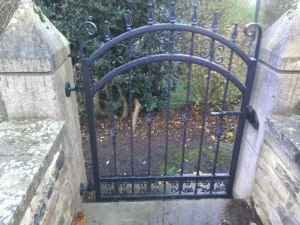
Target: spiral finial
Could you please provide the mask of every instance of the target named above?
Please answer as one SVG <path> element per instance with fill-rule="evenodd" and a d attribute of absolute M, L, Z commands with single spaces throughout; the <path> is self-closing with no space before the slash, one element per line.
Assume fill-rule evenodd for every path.
<path fill-rule="evenodd" d="M 232 34 L 232 42 L 236 43 L 238 34 L 238 23 L 235 23 L 235 24 Z"/>
<path fill-rule="evenodd" d="M 109 28 L 108 21 L 103 22 L 105 23 L 105 27 L 104 31 L 105 39 L 106 42 L 110 41 L 110 32 Z"/>
<path fill-rule="evenodd" d="M 192 18 L 192 25 L 195 26 L 197 25 L 197 5 L 195 4 L 194 6 L 194 10 Z"/>
<path fill-rule="evenodd" d="M 132 27 L 131 29 L 132 22 L 131 18 L 131 14 L 130 10 L 128 10 L 126 11 L 127 15 L 126 22 L 126 28 L 127 26 L 126 30 L 128 31 L 131 31 Z"/>
<path fill-rule="evenodd" d="M 175 23 L 176 16 L 175 9 L 175 2 L 173 2 L 172 1 L 171 6 L 170 19 L 169 17 L 170 21 L 170 23 L 173 24 Z"/>
<path fill-rule="evenodd" d="M 148 25 L 153 25 L 153 19 L 154 21 L 153 16 L 153 6 L 151 3 L 149 6 L 149 10 L 147 15 L 148 19 Z"/>
<path fill-rule="evenodd" d="M 215 11 L 214 13 L 214 17 L 212 25 L 212 31 L 216 33 L 218 30 L 218 11 Z"/>

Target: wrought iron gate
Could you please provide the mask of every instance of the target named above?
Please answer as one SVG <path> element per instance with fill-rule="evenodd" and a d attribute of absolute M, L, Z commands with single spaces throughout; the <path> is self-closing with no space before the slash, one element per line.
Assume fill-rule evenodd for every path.
<path fill-rule="evenodd" d="M 131 29 L 131 18 L 129 12 L 126 20 L 127 32 L 111 40 L 109 26 L 106 20 L 104 32 L 106 43 L 87 58 L 84 56 L 82 32 L 85 30 L 88 35 L 94 35 L 98 30 L 92 22 L 84 22 L 79 28 L 78 33 L 84 85 L 71 88 L 69 83 L 66 83 L 66 95 L 70 96 L 71 91 L 84 90 L 86 101 L 94 177 L 94 184 L 97 201 L 111 200 L 173 198 L 200 198 L 231 197 L 242 139 L 244 127 L 247 119 L 258 130 L 258 123 L 254 109 L 249 104 L 256 70 L 261 38 L 261 28 L 255 23 L 248 24 L 244 30 L 245 35 L 258 37 L 254 55 L 250 57 L 236 45 L 238 30 L 238 24 L 234 26 L 231 41 L 225 38 L 217 33 L 218 29 L 217 12 L 215 14 L 211 31 L 197 26 L 197 10 L 195 6 L 191 25 L 175 23 L 175 8 L 173 2 L 170 14 L 170 23 L 159 24 L 154 22 L 151 5 L 148 14 L 148 25 L 137 29 Z M 148 167 L 146 174 L 140 175 L 134 172 L 132 112 L 132 69 L 141 65 L 148 65 L 148 96 L 150 105 L 152 100 L 151 85 L 155 82 L 152 78 L 153 63 L 168 62 L 168 90 L 166 120 L 166 128 L 164 132 L 166 139 L 164 166 L 164 171 L 160 174 L 151 174 L 151 136 L 152 122 L 156 119 L 152 115 L 151 107 L 148 108 L 145 125 L 148 126 L 148 147 L 147 151 Z M 130 122 L 131 174 L 122 175 L 117 174 L 116 153 L 116 148 L 120 149 L 125 146 L 116 146 L 117 133 L 112 109 L 110 135 L 112 140 L 115 172 L 110 176 L 103 176 L 99 174 L 98 155 L 99 151 L 97 147 L 94 113 L 93 96 L 108 83 L 110 88 L 110 94 L 112 94 L 111 80 L 124 72 L 127 71 L 129 90 Z M 183 133 L 180 170 L 172 174 L 168 173 L 168 146 L 170 142 L 168 134 L 170 119 L 170 79 L 173 68 L 173 62 L 183 62 L 188 64 L 186 103 L 182 117 L 183 127 Z M 186 174 L 184 170 L 186 135 L 189 122 L 189 100 L 192 69 L 192 65 L 197 65 L 207 68 L 207 80 L 202 119 L 202 125 L 200 131 L 200 144 L 197 162 L 197 171 L 193 174 Z M 212 173 L 201 173 L 200 171 L 206 121 L 206 116 L 208 109 L 208 92 L 212 72 L 216 72 L 226 79 L 222 108 L 221 112 L 211 112 L 220 119 L 216 131 L 217 143 L 215 147 Z M 232 154 L 230 166 L 228 173 L 218 173 L 216 169 L 220 145 L 220 138 L 223 132 L 224 117 L 237 116 L 238 118 L 236 134 Z M 229 84 L 233 85 L 241 92 L 242 100 L 240 111 L 225 111 L 225 105 Z M 95 61 L 104 56 L 106 57 L 109 72 L 93 85 L 91 81 L 90 67 Z M 234 55 L 240 58 L 247 67 L 245 84 L 238 80 L 231 70 Z M 139 35 L 147 36 L 148 53 L 135 54 L 132 45 L 132 40 Z M 122 63 L 112 68 L 110 50 L 117 45 L 121 45 L 127 56 L 127 60 L 120 56 Z M 153 51 L 153 39 L 156 31 L 159 35 L 168 36 L 167 47 L 163 46 L 159 51 Z M 190 34 L 189 50 L 187 54 L 177 42 L 182 31 Z M 201 43 L 210 47 L 208 51 L 203 50 L 199 53 L 195 53 L 195 46 L 200 43 L 195 41 L 195 35 L 202 35 L 204 38 Z M 226 46 L 230 51 L 227 68 L 222 67 L 223 57 L 216 55 L 216 50 L 222 52 Z M 111 109 L 113 106 L 113 98 L 111 98 Z"/>

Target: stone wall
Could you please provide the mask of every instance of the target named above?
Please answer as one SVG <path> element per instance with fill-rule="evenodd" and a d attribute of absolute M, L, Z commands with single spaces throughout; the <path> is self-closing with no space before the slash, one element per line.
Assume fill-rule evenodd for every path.
<path fill-rule="evenodd" d="M 35 220 L 34 224 L 70 224 L 71 215 L 76 205 L 82 201 L 79 191 L 80 183 L 87 183 L 83 156 L 76 98 L 74 94 L 69 98 L 65 97 L 64 85 L 67 80 L 74 87 L 73 76 L 73 70 L 71 62 L 69 44 L 65 38 L 47 19 L 41 20 L 40 15 L 34 11 L 34 4 L 29 0 L 21 0 L 18 8 L 0 38 L 0 127 L 8 127 L 4 133 L 14 134 L 14 127 L 21 123 L 25 126 L 46 121 L 52 124 L 64 123 L 60 130 L 53 139 L 48 135 L 50 142 L 46 145 L 40 145 L 43 141 L 36 143 L 34 138 L 29 138 L 33 143 L 20 142 L 16 137 L 14 144 L 18 144 L 19 153 L 13 153 L 15 148 L 10 139 L 3 140 L 6 144 L 6 149 L 0 148 L 0 171 L 6 171 L 0 173 L 1 179 L 9 172 L 19 171 L 16 176 L 24 175 L 20 166 L 27 157 L 33 157 L 42 151 L 44 154 L 39 155 L 33 170 L 30 170 L 30 177 L 23 177 L 26 181 L 22 191 L 15 192 L 21 184 L 16 182 L 12 179 L 5 183 L 5 187 L 0 186 L 0 199 L 7 199 L 7 205 L 1 204 L 0 211 L 10 212 L 5 216 L 0 213 L 0 224 L 31 224 Z M 19 132 L 20 136 L 26 139 L 26 129 Z M 5 188 L 14 191 L 3 195 Z M 34 152 L 30 152 L 30 145 L 35 145 Z M 38 134 L 38 129 L 32 131 Z M 48 139 L 45 134 L 45 144 Z"/>
<path fill-rule="evenodd" d="M 257 165 L 255 177 L 251 195 L 251 201 L 257 213 L 265 225 L 272 224 L 281 225 L 300 225 L 300 219 L 300 157 L 300 116 L 288 117 L 276 115 L 269 120 L 264 140 Z"/>
<path fill-rule="evenodd" d="M 262 43 L 259 62 L 252 96 L 251 100 L 251 104 L 257 112 L 260 124 L 260 128 L 256 131 L 249 123 L 245 129 L 245 133 L 238 164 L 236 179 L 234 185 L 234 197 L 237 198 L 251 199 L 253 205 L 264 224 L 300 224 L 299 212 L 300 210 L 299 192 L 300 158 L 299 150 L 300 136 L 300 116 L 294 114 L 296 105 L 300 102 L 300 44 L 299 40 L 300 30 L 300 5 L 297 9 L 284 15 L 264 33 Z"/>

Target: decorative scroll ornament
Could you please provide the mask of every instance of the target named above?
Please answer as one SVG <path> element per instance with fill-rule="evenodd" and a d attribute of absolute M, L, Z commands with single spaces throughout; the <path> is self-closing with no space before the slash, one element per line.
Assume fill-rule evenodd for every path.
<path fill-rule="evenodd" d="M 224 192 L 225 190 L 225 183 L 222 181 L 215 181 L 214 184 L 213 191 L 216 192 Z"/>
<path fill-rule="evenodd" d="M 124 58 L 125 53 L 126 54 L 130 54 L 130 58 L 131 57 L 136 59 L 144 56 L 145 54 L 143 51 L 143 46 L 144 42 L 143 37 L 139 38 L 133 38 L 132 40 L 128 40 L 128 44 L 121 43 L 117 45 L 117 51 L 120 55 L 117 58 L 118 62 L 121 64 L 122 64 L 128 61 Z"/>
<path fill-rule="evenodd" d="M 188 181 L 183 181 L 185 182 L 171 182 L 171 192 L 174 193 L 183 192 L 185 193 L 194 192 L 192 185 L 193 187 L 192 182 Z"/>
<path fill-rule="evenodd" d="M 207 50 L 202 50 L 200 53 L 200 57 L 205 58 L 209 58 L 207 57 L 211 56 L 212 61 L 218 64 L 221 64 L 223 61 L 223 56 L 217 56 L 215 55 L 216 51 L 223 52 L 224 52 L 225 48 L 225 46 L 221 44 L 216 45 L 216 46 L 212 44 L 212 40 L 207 38 L 204 39 L 200 41 L 200 45 L 204 47 L 210 46 L 209 51 Z"/>
<path fill-rule="evenodd" d="M 174 53 L 178 54 L 183 53 L 184 49 L 185 49 L 184 44 L 184 40 L 183 33 L 181 32 L 175 32 L 172 36 L 170 31 L 163 31 L 159 34 L 160 44 L 160 48 L 161 53 L 165 53 L 169 51 L 173 51 L 171 52 Z"/>
<path fill-rule="evenodd" d="M 198 185 L 197 189 L 201 192 L 204 193 L 210 192 L 210 188 L 211 184 L 209 181 L 202 181 L 204 182 L 199 182 Z"/>
<path fill-rule="evenodd" d="M 87 21 L 80 25 L 77 32 L 79 42 L 80 56 L 82 60 L 84 58 L 83 45 L 83 41 L 82 34 L 84 29 L 86 35 L 91 36 L 97 33 L 97 27 L 94 23 Z"/>
<path fill-rule="evenodd" d="M 127 185 L 129 185 L 125 182 L 121 182 L 123 183 L 107 183 L 108 193 L 110 195 L 126 195 L 127 193 Z"/>
<path fill-rule="evenodd" d="M 140 194 L 158 194 L 159 192 L 159 183 L 156 181 L 152 182 L 140 182 L 139 185 L 140 190 Z"/>

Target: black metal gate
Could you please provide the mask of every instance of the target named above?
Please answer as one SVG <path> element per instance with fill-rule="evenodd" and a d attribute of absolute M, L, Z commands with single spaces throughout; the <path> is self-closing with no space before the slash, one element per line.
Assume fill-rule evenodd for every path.
<path fill-rule="evenodd" d="M 254 109 L 249 104 L 256 70 L 261 38 L 261 28 L 255 23 L 248 24 L 244 30 L 245 35 L 252 37 L 257 36 L 256 48 L 252 57 L 250 57 L 236 45 L 238 29 L 237 23 L 234 27 L 231 41 L 216 33 L 218 32 L 217 11 L 212 24 L 212 30 L 205 29 L 197 26 L 197 10 L 195 6 L 191 25 L 175 23 L 175 8 L 173 2 L 170 14 L 170 23 L 159 24 L 154 23 L 151 5 L 148 14 L 148 25 L 137 29 L 131 29 L 131 18 L 129 12 L 126 20 L 127 32 L 110 40 L 110 32 L 107 20 L 104 31 L 106 43 L 87 58 L 84 56 L 82 32 L 84 28 L 88 36 L 97 33 L 97 27 L 91 22 L 86 22 L 79 27 L 78 33 L 82 63 L 82 71 L 84 79 L 84 86 L 78 86 L 71 88 L 69 83 L 66 84 L 66 93 L 68 97 L 73 90 L 84 89 L 86 102 L 94 177 L 94 184 L 97 201 L 135 199 L 200 198 L 231 197 L 232 191 L 246 119 L 258 130 L 258 123 Z M 166 142 L 163 164 L 163 172 L 159 174 L 151 174 L 151 136 L 152 122 L 156 119 L 152 115 L 151 107 L 147 109 L 146 120 L 145 124 L 148 128 L 148 142 L 147 153 L 148 168 L 146 174 L 135 174 L 134 169 L 134 155 L 132 117 L 132 75 L 131 70 L 141 65 L 148 64 L 148 95 L 150 105 L 152 97 L 151 87 L 156 80 L 152 80 L 153 65 L 159 62 L 168 62 L 168 93 L 166 111 L 166 126 L 164 133 Z M 116 141 L 118 137 L 112 109 L 110 134 L 112 141 L 112 151 L 114 159 L 114 174 L 109 176 L 103 176 L 99 173 L 98 152 L 95 125 L 93 96 L 108 83 L 112 94 L 111 80 L 124 72 L 127 71 L 129 90 L 130 122 L 130 131 L 131 167 L 131 174 L 122 175 L 117 174 L 116 151 L 125 147 L 117 145 Z M 168 167 L 169 141 L 170 105 L 170 82 L 173 69 L 173 62 L 187 63 L 188 67 L 187 79 L 186 100 L 185 108 L 182 117 L 183 126 L 180 170 L 172 174 L 168 173 Z M 191 78 L 193 65 L 197 65 L 207 68 L 207 79 L 201 127 L 200 131 L 199 149 L 196 166 L 197 170 L 194 174 L 185 173 L 184 168 L 186 137 L 189 121 L 189 101 Z M 206 120 L 208 109 L 208 92 L 212 72 L 216 72 L 225 78 L 224 92 L 222 108 L 221 112 L 210 112 L 220 119 L 216 129 L 216 145 L 214 151 L 213 167 L 211 173 L 201 173 L 200 169 L 203 149 Z M 238 116 L 236 134 L 228 173 L 218 173 L 216 169 L 220 145 L 220 139 L 223 133 L 224 117 Z M 240 111 L 225 111 L 225 105 L 228 89 L 230 84 L 235 86 L 240 92 L 242 96 Z M 90 67 L 97 59 L 106 56 L 109 72 L 93 85 L 91 81 Z M 245 64 L 247 68 L 245 83 L 240 82 L 231 71 L 234 55 L 240 58 Z M 126 51 L 127 59 L 121 58 L 124 63 L 112 68 L 110 49 L 120 44 Z M 147 54 L 133 54 L 132 40 L 139 35 L 147 36 Z M 161 36 L 168 35 L 167 49 L 163 46 L 159 52 L 153 50 L 153 38 L 158 31 Z M 177 42 L 181 32 L 189 33 L 190 37 L 188 55 Z M 204 38 L 201 43 L 210 47 L 208 51 L 204 50 L 196 54 L 194 50 L 200 43 L 195 41 L 195 35 L 202 35 Z M 222 52 L 226 46 L 229 50 L 228 65 L 224 69 L 223 56 L 216 56 L 216 50 Z M 113 98 L 111 98 L 111 108 L 113 108 Z"/>

